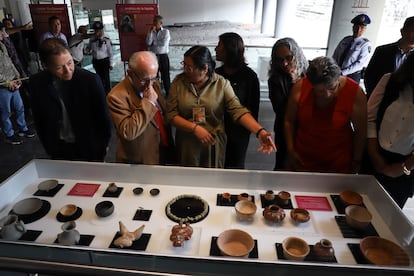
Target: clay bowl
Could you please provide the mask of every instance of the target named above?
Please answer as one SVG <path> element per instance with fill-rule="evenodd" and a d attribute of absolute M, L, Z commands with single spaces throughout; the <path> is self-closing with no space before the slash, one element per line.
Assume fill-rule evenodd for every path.
<path fill-rule="evenodd" d="M 114 210 L 114 204 L 110 201 L 100 201 L 95 207 L 95 213 L 96 213 L 98 217 L 106 217 L 112 214 Z"/>
<path fill-rule="evenodd" d="M 342 203 L 347 206 L 348 205 L 361 205 L 363 201 L 363 199 L 361 195 L 360 194 L 350 190 L 344 190 L 346 191 L 342 191 L 339 195 L 339 197 Z"/>
<path fill-rule="evenodd" d="M 217 245 L 222 255 L 226 256 L 241 257 L 247 257 L 249 253 L 253 250 L 254 246 L 254 240 L 251 235 L 244 231 L 237 229 L 230 229 L 226 230 L 219 235 L 217 239 Z"/>
<path fill-rule="evenodd" d="M 307 243 L 307 242 L 300 238 L 296 237 L 289 237 L 285 239 L 284 239 L 282 243 L 282 246 L 284 257 L 289 260 L 293 260 L 300 261 L 304 260 L 306 256 L 310 253 L 310 247 Z"/>
<path fill-rule="evenodd" d="M 372 219 L 372 216 L 370 212 L 364 207 L 363 207 L 356 205 L 350 205 L 345 208 L 345 218 L 348 225 L 353 228 L 360 230 L 364 230 L 370 223 Z"/>
<path fill-rule="evenodd" d="M 235 209 L 237 218 L 240 220 L 250 221 L 253 220 L 255 214 L 257 210 L 257 206 L 251 201 L 243 200 L 239 200 L 235 205 Z"/>
<path fill-rule="evenodd" d="M 293 221 L 294 221 L 297 223 L 304 223 L 310 220 L 310 214 L 306 209 L 300 208 L 293 208 L 295 209 L 291 209 L 290 214 L 291 217 Z"/>
<path fill-rule="evenodd" d="M 37 198 L 27 198 L 20 201 L 15 204 L 12 210 L 16 215 L 31 215 L 39 211 L 43 204 L 42 200 Z"/>
<path fill-rule="evenodd" d="M 59 214 L 64 217 L 69 217 L 75 214 L 78 208 L 75 204 L 66 204 L 59 210 Z"/>
<path fill-rule="evenodd" d="M 58 183 L 58 180 L 53 179 L 49 179 L 49 180 L 42 181 L 42 182 L 38 184 L 38 190 L 42 191 L 46 191 L 47 192 L 57 187 Z"/>
<path fill-rule="evenodd" d="M 410 259 L 408 255 L 400 246 L 389 240 L 382 238 L 374 236 L 370 236 L 362 239 L 360 243 L 360 249 L 363 255 L 369 263 L 377 265 L 402 266 L 410 266 Z"/>
<path fill-rule="evenodd" d="M 289 199 L 291 198 L 291 194 L 289 192 L 285 191 L 280 191 L 278 194 L 278 199 L 280 204 L 285 205 L 289 203 Z"/>

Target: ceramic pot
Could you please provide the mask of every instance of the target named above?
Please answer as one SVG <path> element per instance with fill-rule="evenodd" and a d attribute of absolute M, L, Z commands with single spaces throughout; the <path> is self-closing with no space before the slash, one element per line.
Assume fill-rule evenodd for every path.
<path fill-rule="evenodd" d="M 240 202 L 240 200 L 245 200 L 252 201 L 252 196 L 247 193 L 242 193 L 238 195 L 237 198 Z"/>
<path fill-rule="evenodd" d="M 327 239 L 321 239 L 320 241 L 315 244 L 313 248 L 314 252 L 314 253 L 317 257 L 319 259 L 323 261 L 333 261 L 334 259 L 334 254 L 335 254 L 333 246 L 331 241 Z"/>
<path fill-rule="evenodd" d="M 264 208 L 263 213 L 264 218 L 269 221 L 272 222 L 277 223 L 282 222 L 286 215 L 284 209 L 277 205 L 273 204 Z"/>
<path fill-rule="evenodd" d="M 80 237 L 80 233 L 75 229 L 76 225 L 75 221 L 69 221 L 64 223 L 61 227 L 62 231 L 58 236 L 58 240 L 59 244 L 64 245 L 74 245 L 79 243 Z"/>
<path fill-rule="evenodd" d="M 190 239 L 193 233 L 193 230 L 189 223 L 183 224 L 180 221 L 179 225 L 177 225 L 173 226 L 172 231 L 171 229 L 170 241 L 172 241 L 174 247 L 180 247 L 184 246 L 184 241 Z"/>
<path fill-rule="evenodd" d="M 118 186 L 113 182 L 109 184 L 108 185 L 107 190 L 112 193 L 113 193 L 117 192 L 118 188 Z"/>
<path fill-rule="evenodd" d="M 18 240 L 26 231 L 26 229 L 23 222 L 18 219 L 18 216 L 14 215 L 7 215 L 7 216 L 1 219 L 0 222 L 0 234 L 2 239 L 7 240 Z"/>
<path fill-rule="evenodd" d="M 291 197 L 290 193 L 286 191 L 280 191 L 278 194 L 278 202 L 282 205 L 287 205 L 289 202 L 289 200 Z"/>
<path fill-rule="evenodd" d="M 268 190 L 266 191 L 264 196 L 265 200 L 269 201 L 273 201 L 275 199 L 275 195 L 273 191 L 272 190 Z"/>
<path fill-rule="evenodd" d="M 221 199 L 222 203 L 226 204 L 231 203 L 231 194 L 227 192 L 223 192 L 225 193 L 222 193 L 222 195 Z"/>

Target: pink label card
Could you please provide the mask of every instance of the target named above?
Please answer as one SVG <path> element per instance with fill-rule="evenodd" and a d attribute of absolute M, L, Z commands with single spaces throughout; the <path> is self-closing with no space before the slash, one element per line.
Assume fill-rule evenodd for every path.
<path fill-rule="evenodd" d="M 320 196 L 299 196 L 295 195 L 295 197 L 297 204 L 299 208 L 303 208 L 309 210 L 328 211 L 332 211 L 332 209 L 327 198 L 328 197 Z"/>
<path fill-rule="evenodd" d="M 73 187 L 69 192 L 68 195 L 77 196 L 82 196 L 93 197 L 97 190 L 99 189 L 100 185 L 101 184 L 96 184 L 80 183 L 76 183 Z"/>

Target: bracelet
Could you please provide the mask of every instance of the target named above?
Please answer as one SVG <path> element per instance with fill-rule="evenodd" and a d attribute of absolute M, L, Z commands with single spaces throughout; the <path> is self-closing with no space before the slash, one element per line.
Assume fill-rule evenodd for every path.
<path fill-rule="evenodd" d="M 191 133 L 194 133 L 197 127 L 198 127 L 198 123 L 197 125 L 196 123 L 192 129 Z"/>
<path fill-rule="evenodd" d="M 260 133 L 264 130 L 267 130 L 263 127 L 259 129 L 256 133 L 256 137 L 258 138 Z"/>
<path fill-rule="evenodd" d="M 408 176 L 412 173 L 411 172 L 409 169 L 408 171 L 408 167 L 407 169 L 405 162 L 402 163 L 403 173 Z"/>

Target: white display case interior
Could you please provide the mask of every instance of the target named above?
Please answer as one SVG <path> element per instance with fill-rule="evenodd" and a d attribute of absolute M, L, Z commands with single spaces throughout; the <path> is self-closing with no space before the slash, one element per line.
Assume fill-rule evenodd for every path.
<path fill-rule="evenodd" d="M 278 271 L 297 272 L 313 270 L 323 275 L 356 273 L 362 275 L 387 271 L 387 275 L 414 273 L 414 226 L 372 176 L 258 171 L 191 168 L 41 160 L 32 160 L 0 185 L 0 219 L 11 213 L 16 203 L 28 198 L 42 199 L 44 211 L 24 224 L 29 234 L 25 238 L 14 241 L 0 240 L 0 269 L 25 271 L 35 273 L 34 267 L 42 267 L 43 271 L 56 272 L 63 268 L 73 272 L 93 270 L 96 275 L 104 271 L 108 272 L 121 269 L 133 273 L 161 272 L 166 273 L 213 274 L 218 270 L 222 275 L 259 273 L 264 274 Z M 206 201 L 209 207 L 207 217 L 190 225 L 193 229 L 191 239 L 184 241 L 184 247 L 173 247 L 170 239 L 171 229 L 176 223 L 166 215 L 166 205 L 174 198 L 183 195 L 195 195 Z M 362 237 L 376 235 L 398 244 L 410 257 L 408 266 L 380 266 L 369 264 L 357 254 Z M 323 238 L 331 241 L 335 250 L 334 261 L 326 262 L 314 258 L 310 255 L 303 261 L 285 260 L 280 246 L 284 239 L 291 236 L 302 238 L 312 247 Z M 348 228 L 338 196 L 343 190 L 352 190 L 362 195 L 364 205 L 372 215 L 370 228 L 360 232 Z M 239 229 L 251 234 L 256 245 L 247 258 L 221 256 L 216 244 L 216 238 L 226 229 Z M 287 215 L 281 223 L 271 223 L 264 218 L 262 213 L 266 204 L 264 193 L 269 190 L 276 192 L 287 191 L 292 195 L 288 205 L 282 207 Z M 78 208 L 72 218 L 76 223 L 76 229 L 80 234 L 80 243 L 73 245 L 62 245 L 57 242 L 57 237 L 65 220 L 58 211 L 67 204 L 74 204 Z M 237 196 L 245 192 L 252 197 L 258 209 L 251 220 L 240 222 L 233 207 Z M 118 248 L 112 244 L 118 234 L 120 221 L 131 231 L 145 224 L 142 236 L 129 248 Z M 306 206 L 310 214 L 310 221 L 297 224 L 290 216 L 290 208 Z M 106 217 L 98 217 L 95 212 L 95 206 L 104 200 L 113 202 L 113 213 Z M 44 181 L 56 178 L 58 185 L 53 192 L 38 190 L 38 185 Z M 229 204 L 221 200 L 223 193 L 229 193 L 232 197 Z M 110 183 L 116 183 L 116 191 L 109 195 L 107 189 Z M 134 194 L 134 188 L 142 188 L 142 193 Z M 154 189 L 158 189 L 159 193 L 153 196 Z"/>

